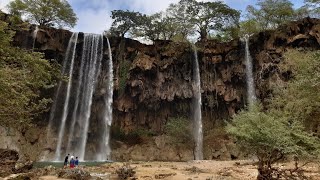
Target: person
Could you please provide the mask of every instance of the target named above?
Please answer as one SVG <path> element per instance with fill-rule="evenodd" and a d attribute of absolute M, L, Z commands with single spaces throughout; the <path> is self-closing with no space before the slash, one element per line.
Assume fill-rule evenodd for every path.
<path fill-rule="evenodd" d="M 75 162 L 75 167 L 78 167 L 78 162 L 79 164 L 78 157 L 76 157 Z"/>
<path fill-rule="evenodd" d="M 68 164 L 68 158 L 70 154 L 69 154 L 65 157 L 64 164 L 64 168 L 66 168 Z"/>
<path fill-rule="evenodd" d="M 74 168 L 75 164 L 74 156 L 71 156 L 70 163 L 70 168 Z"/>

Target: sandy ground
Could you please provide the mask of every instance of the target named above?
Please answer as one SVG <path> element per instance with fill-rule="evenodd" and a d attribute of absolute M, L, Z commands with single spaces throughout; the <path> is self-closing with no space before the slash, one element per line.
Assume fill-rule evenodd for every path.
<path fill-rule="evenodd" d="M 126 165 L 136 170 L 135 179 L 144 180 L 154 180 L 158 179 L 167 180 L 252 180 L 256 179 L 258 173 L 256 165 L 253 161 L 210 161 L 204 160 L 202 161 L 178 162 L 130 162 L 122 163 L 118 162 L 105 164 L 100 166 L 90 167 L 80 167 L 87 171 L 89 171 L 94 180 L 98 177 L 101 179 L 114 180 L 119 179 L 115 171 Z M 320 168 L 319 164 L 311 163 L 303 167 L 306 172 L 307 179 L 314 180 L 320 180 Z M 38 178 L 41 180 L 63 180 L 53 176 L 45 176 Z M 285 168 L 293 167 L 293 162 L 289 163 L 283 163 L 277 164 L 278 167 Z"/>
<path fill-rule="evenodd" d="M 136 173 L 135 177 L 138 179 L 147 180 L 161 179 L 166 180 L 251 180 L 256 179 L 258 173 L 256 165 L 251 161 L 192 161 L 188 162 L 132 162 L 128 164 L 135 169 Z M 95 167 L 87 168 L 92 174 L 94 176 L 99 176 L 103 179 L 117 179 L 117 176 L 114 172 L 126 163 L 111 163 L 99 167 Z M 308 179 L 320 179 L 319 165 L 315 164 L 310 164 L 306 167 Z M 287 163 L 285 164 L 278 164 L 278 166 L 285 168 L 293 165 L 291 163 Z"/>

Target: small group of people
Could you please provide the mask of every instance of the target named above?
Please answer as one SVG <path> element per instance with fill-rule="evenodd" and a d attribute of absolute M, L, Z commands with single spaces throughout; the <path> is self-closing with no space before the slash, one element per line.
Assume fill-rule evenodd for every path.
<path fill-rule="evenodd" d="M 71 156 L 70 158 L 70 162 L 69 159 L 69 155 L 71 154 L 69 154 L 65 157 L 64 164 L 64 168 L 67 168 L 68 166 L 68 162 L 70 167 L 71 168 L 78 167 L 79 163 L 78 157 L 74 158 L 74 156 Z"/>

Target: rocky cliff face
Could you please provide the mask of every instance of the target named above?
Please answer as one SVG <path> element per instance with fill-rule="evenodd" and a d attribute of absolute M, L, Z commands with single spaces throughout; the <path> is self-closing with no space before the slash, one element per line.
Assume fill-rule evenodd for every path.
<path fill-rule="evenodd" d="M 193 159 L 192 148 L 173 145 L 163 133 L 165 126 L 169 119 L 179 117 L 190 118 L 193 93 L 193 70 L 192 66 L 194 59 L 193 50 L 190 44 L 167 41 L 157 41 L 152 45 L 146 45 L 130 39 L 123 39 L 112 37 L 110 39 L 114 64 L 114 80 L 115 84 L 114 91 L 112 138 L 113 157 L 117 160 L 133 159 L 146 160 L 184 160 Z M 196 43 L 199 58 L 201 79 L 201 90 L 203 102 L 202 111 L 205 132 L 211 132 L 223 119 L 227 119 L 246 105 L 246 77 L 244 55 L 244 43 L 238 39 L 227 43 L 221 43 L 211 40 Z M 253 68 L 257 97 L 263 101 L 272 93 L 271 81 L 286 81 L 292 77 L 292 71 L 282 72 L 278 66 L 284 52 L 289 48 L 303 48 L 320 49 L 320 20 L 307 18 L 296 22 L 293 22 L 274 31 L 265 31 L 250 37 L 250 50 L 253 61 Z M 35 26 L 30 26 L 28 30 L 17 32 L 13 43 L 18 46 L 30 49 L 34 47 L 36 51 L 44 52 L 46 59 L 55 59 L 61 64 L 71 35 L 70 31 L 45 28 L 40 28 L 34 42 L 32 36 Z M 231 150 L 235 148 L 229 138 L 222 133 L 214 133 L 205 137 L 205 159 L 224 159 L 237 157 L 239 153 Z M 100 78 L 94 97 L 89 138 L 93 139 L 98 135 L 94 133 L 100 126 L 98 121 L 103 101 L 103 86 L 104 80 Z M 108 52 L 105 38 L 103 63 L 108 59 Z M 78 44 L 81 46 L 83 34 L 79 34 Z M 101 77 L 107 76 L 106 70 L 102 68 Z M 82 49 L 77 47 L 77 56 L 80 56 Z M 79 57 L 75 64 L 80 64 Z M 142 138 L 141 133 L 149 138 Z M 143 150 L 148 148 L 148 154 Z M 55 147 L 46 147 L 52 150 Z"/>

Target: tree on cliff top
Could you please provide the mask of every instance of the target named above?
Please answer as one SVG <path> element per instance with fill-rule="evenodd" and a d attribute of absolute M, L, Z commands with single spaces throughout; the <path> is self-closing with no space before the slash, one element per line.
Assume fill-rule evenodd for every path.
<path fill-rule="evenodd" d="M 259 7 L 257 8 L 251 5 L 248 6 L 247 9 L 248 12 L 247 17 L 249 20 L 251 19 L 255 20 L 258 24 L 259 25 L 259 29 L 264 30 L 277 28 L 279 25 L 291 20 L 293 20 L 294 16 L 294 12 L 293 5 L 289 0 L 258 0 L 257 4 L 255 4 Z"/>
<path fill-rule="evenodd" d="M 138 12 L 130 11 L 117 10 L 113 10 L 112 13 L 111 18 L 114 20 L 112 24 L 110 29 L 110 33 L 117 36 L 123 37 L 132 30 L 134 29 L 136 30 L 146 23 L 148 20 L 147 16 Z"/>
<path fill-rule="evenodd" d="M 184 19 L 193 25 L 194 29 L 200 34 L 200 39 L 204 39 L 208 38 L 209 31 L 224 31 L 233 26 L 238 26 L 240 16 L 240 12 L 236 10 L 231 8 L 222 2 L 219 1 L 215 2 L 198 2 L 195 0 L 182 0 L 176 5 L 171 5 L 171 8 L 176 7 L 173 9 L 180 10 L 174 13 L 174 17 L 178 19 Z"/>
<path fill-rule="evenodd" d="M 304 3 L 305 1 L 305 6 L 303 6 L 303 7 L 308 9 L 310 12 L 310 16 L 317 18 L 320 18 L 320 0 L 305 0 Z"/>
<path fill-rule="evenodd" d="M 77 19 L 76 15 L 70 5 L 66 0 L 13 0 L 8 6 L 11 14 L 21 17 L 25 17 L 33 23 L 37 23 L 41 26 L 56 27 L 73 27 L 76 25 Z"/>

